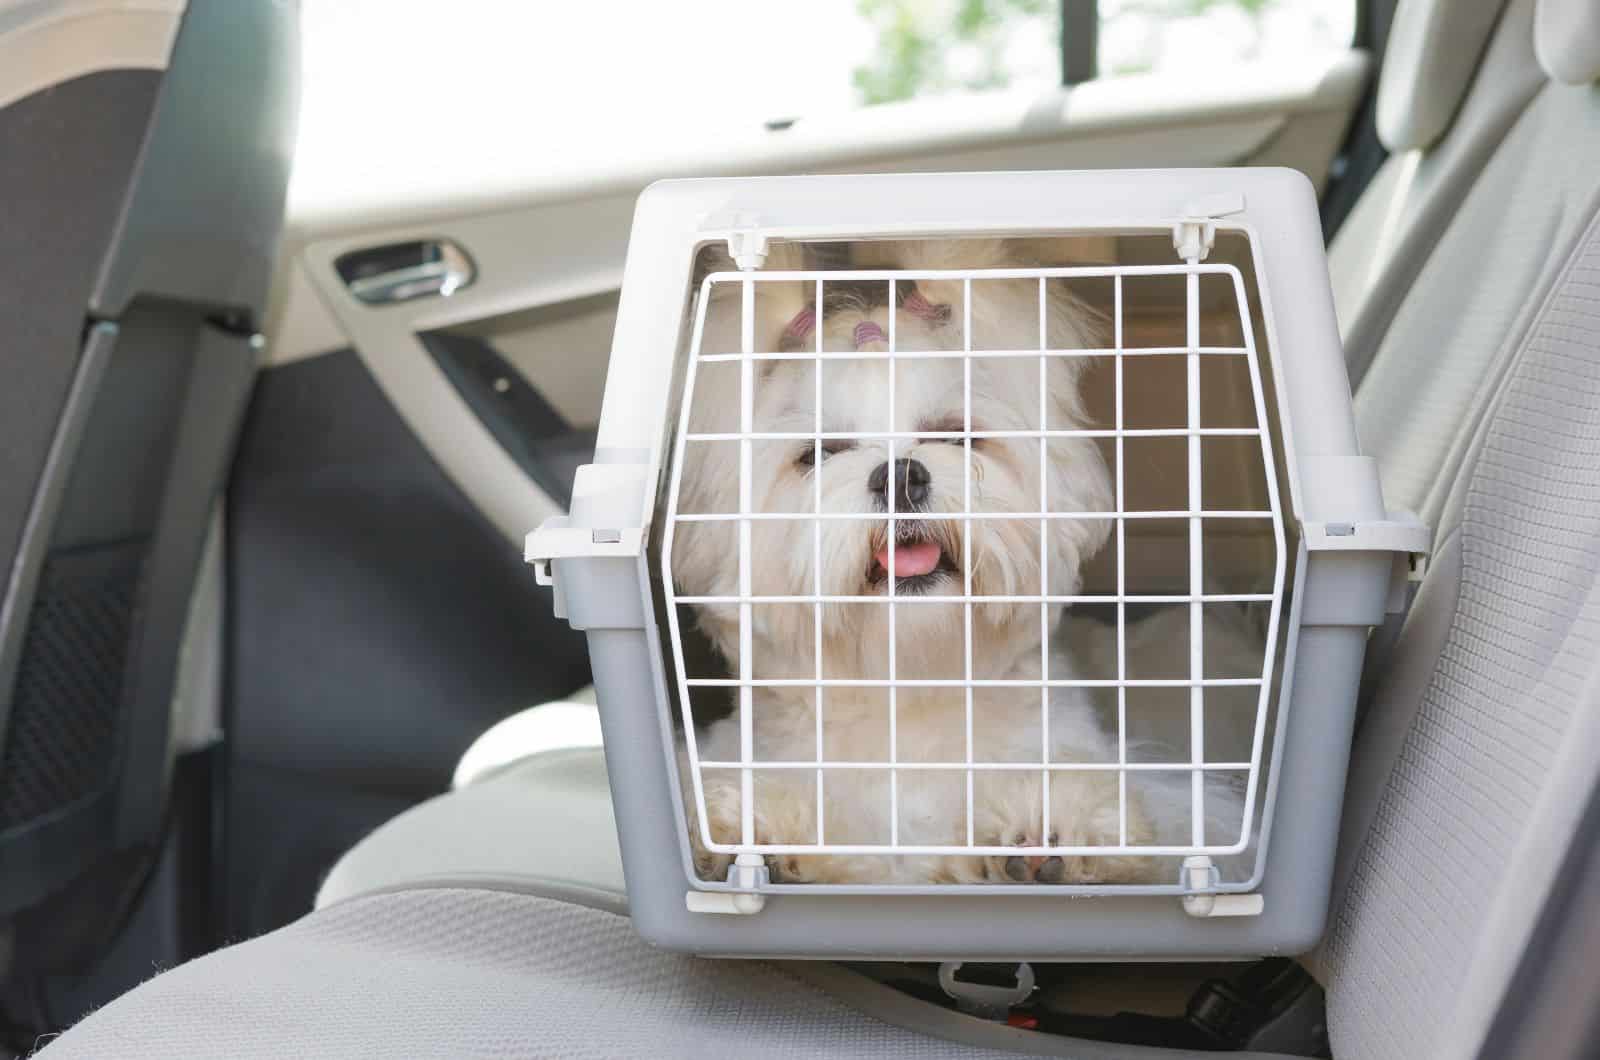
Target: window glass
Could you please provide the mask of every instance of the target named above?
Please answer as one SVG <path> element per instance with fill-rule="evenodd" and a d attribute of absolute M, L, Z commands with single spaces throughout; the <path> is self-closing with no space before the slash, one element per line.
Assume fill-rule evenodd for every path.
<path fill-rule="evenodd" d="M 1312 56 L 1347 49 L 1354 36 L 1356 0 L 1099 0 L 1098 73 L 1103 77 L 1148 73 L 1210 74 L 1238 63 L 1297 64 Z"/>
<path fill-rule="evenodd" d="M 976 91 L 1029 86 L 1047 88 L 1061 83 L 1059 0 L 856 0 L 855 14 L 870 30 L 872 45 L 856 62 L 850 74 L 857 104 L 875 104 L 961 91 Z"/>
<path fill-rule="evenodd" d="M 924 97 L 954 91 L 1053 86 L 1061 82 L 1061 0 L 857 0 L 856 13 L 872 30 L 872 46 L 851 72 L 857 103 L 868 104 Z M 1217 74 L 1241 63 L 1301 63 L 1309 56 L 1348 48 L 1354 34 L 1356 0 L 1098 0 L 1097 75 L 1103 77 L 1151 73 Z"/>
<path fill-rule="evenodd" d="M 1061 83 L 1061 0 L 701 0 L 689 4 L 608 0 L 304 0 L 302 110 L 296 184 L 364 187 L 459 182 L 462 159 L 471 159 L 485 181 L 523 161 L 536 145 L 544 175 L 579 174 L 620 162 L 698 157 L 798 119 L 835 114 L 867 105 L 1007 88 L 1030 96 Z M 1098 69 L 1103 76 L 1177 72 L 1219 77 L 1241 62 L 1303 62 L 1307 53 L 1347 47 L 1353 33 L 1355 0 L 1099 0 Z"/>

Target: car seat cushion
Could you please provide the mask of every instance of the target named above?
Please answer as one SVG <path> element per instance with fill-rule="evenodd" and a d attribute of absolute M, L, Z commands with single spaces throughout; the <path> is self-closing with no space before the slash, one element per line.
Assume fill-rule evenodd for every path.
<path fill-rule="evenodd" d="M 382 825 L 338 860 L 316 896 L 319 908 L 360 895 L 409 888 L 450 886 L 541 893 L 614 911 L 627 910 L 624 880 L 603 753 L 596 748 L 571 748 L 530 755 L 467 786 L 426 801 Z"/>
<path fill-rule="evenodd" d="M 950 1035 L 936 1038 L 869 1015 L 857 1007 L 892 990 L 835 967 L 826 991 L 808 978 L 805 966 L 700 959 L 658 952 L 641 941 L 623 916 L 545 898 L 474 890 L 436 889 L 367 896 L 322 910 L 274 933 L 200 958 L 153 980 L 88 1017 L 49 1048 L 50 1057 L 116 1057 L 122 1060 L 185 1057 L 255 1058 L 383 1056 L 606 1057 L 627 1056 L 694 1057 L 736 1055 L 858 1057 L 876 1060 L 1056 1055 L 1098 1060 L 1169 1060 L 1200 1055 L 1064 1039 L 980 1021 L 894 996 L 895 1003 Z"/>

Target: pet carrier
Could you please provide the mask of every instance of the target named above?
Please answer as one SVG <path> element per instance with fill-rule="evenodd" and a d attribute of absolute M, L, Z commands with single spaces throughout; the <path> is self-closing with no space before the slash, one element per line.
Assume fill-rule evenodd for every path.
<path fill-rule="evenodd" d="M 678 180 L 646 190 L 635 215 L 595 460 L 577 473 L 570 513 L 529 535 L 528 556 L 571 624 L 588 632 L 633 922 L 655 944 L 704 954 L 867 958 L 1074 959 L 1240 957 L 1307 950 L 1322 930 L 1360 671 L 1370 630 L 1401 609 L 1429 534 L 1413 517 L 1385 512 L 1376 465 L 1357 446 L 1312 186 L 1291 170 L 1246 169 Z"/>

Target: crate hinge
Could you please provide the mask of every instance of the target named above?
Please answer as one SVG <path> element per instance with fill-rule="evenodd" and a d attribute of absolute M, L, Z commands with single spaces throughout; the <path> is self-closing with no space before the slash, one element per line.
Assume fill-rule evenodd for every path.
<path fill-rule="evenodd" d="M 686 892 L 685 902 L 688 912 L 727 915 L 751 915 L 761 912 L 765 906 L 766 896 L 757 892 L 770 883 L 770 875 L 763 856 L 755 854 L 740 854 L 728 871 L 728 883 L 739 891 L 712 891 L 690 890 Z"/>
<path fill-rule="evenodd" d="M 1211 857 L 1203 854 L 1185 857 L 1180 874 L 1180 883 L 1187 891 L 1180 900 L 1185 913 L 1194 918 L 1249 917 L 1261 915 L 1264 909 L 1264 897 L 1258 893 L 1215 893 L 1220 879 L 1218 870 Z"/>
<path fill-rule="evenodd" d="M 769 243 L 762 219 L 757 213 L 746 211 L 736 211 L 705 217 L 702 228 L 710 233 L 725 234 L 728 252 L 738 269 L 746 272 L 763 268 L 768 253 Z"/>
<path fill-rule="evenodd" d="M 1181 220 L 1175 223 L 1172 230 L 1173 246 L 1179 257 L 1191 264 L 1204 260 L 1214 245 L 1217 218 L 1241 212 L 1245 209 L 1244 195 L 1237 193 L 1220 193 L 1186 203 L 1181 212 Z"/>
<path fill-rule="evenodd" d="M 765 263 L 768 251 L 768 240 L 765 234 L 754 228 L 746 228 L 730 234 L 727 241 L 730 255 L 741 271 L 752 271 L 761 268 Z"/>

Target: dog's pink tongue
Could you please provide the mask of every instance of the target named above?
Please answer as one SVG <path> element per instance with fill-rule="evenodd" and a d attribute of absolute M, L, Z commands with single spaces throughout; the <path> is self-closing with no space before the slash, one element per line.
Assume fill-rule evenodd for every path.
<path fill-rule="evenodd" d="M 893 575 L 898 578 L 907 578 L 928 574 L 937 567 L 941 553 L 940 545 L 932 541 L 922 541 L 917 543 L 897 544 L 893 558 Z M 878 564 L 888 571 L 891 563 L 889 548 L 885 547 L 877 552 L 876 557 Z"/>

